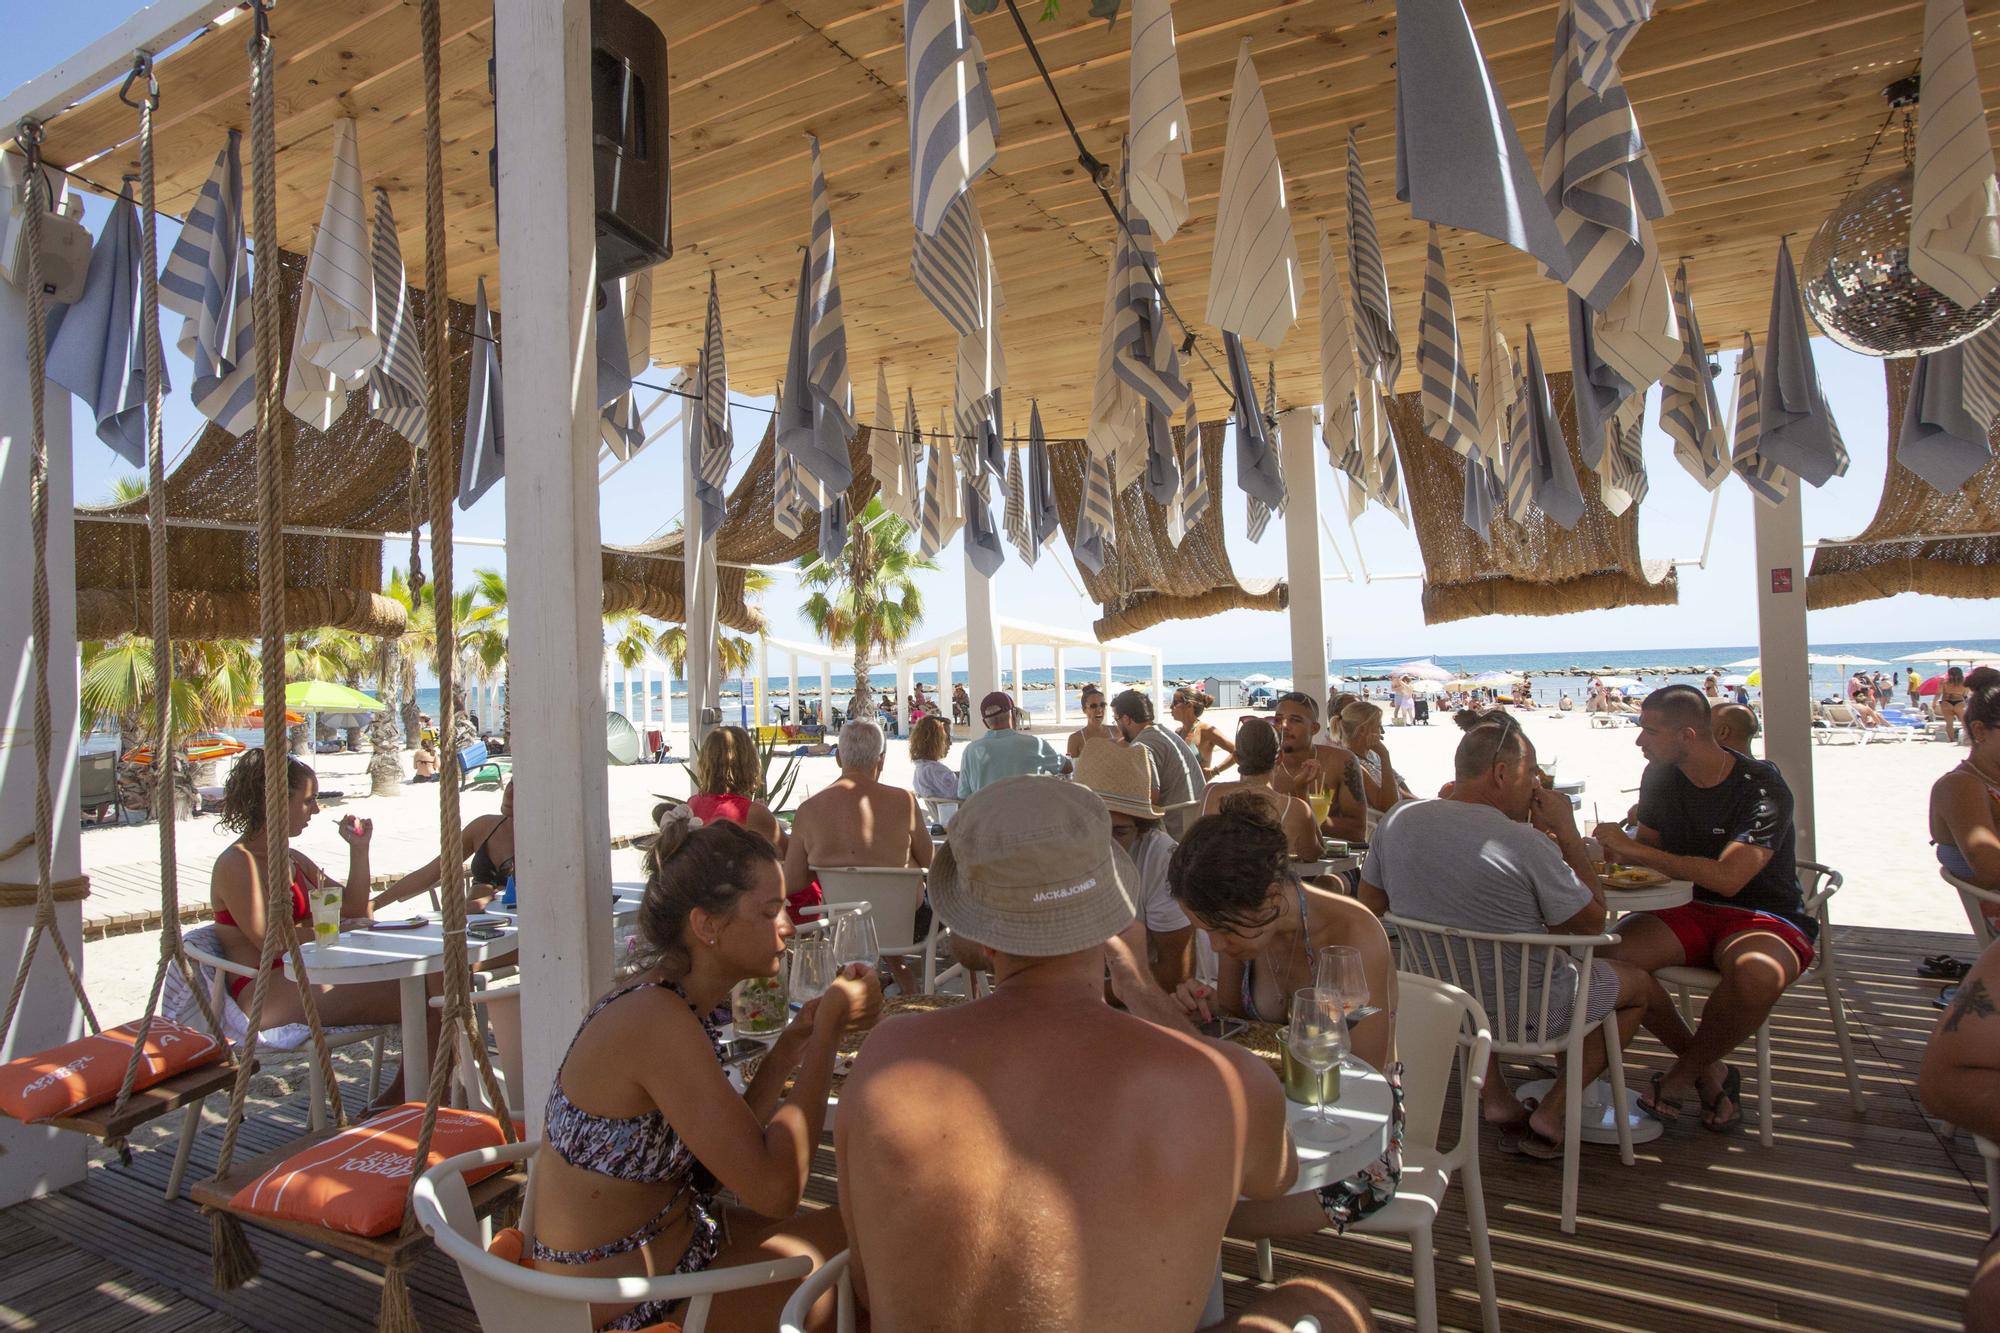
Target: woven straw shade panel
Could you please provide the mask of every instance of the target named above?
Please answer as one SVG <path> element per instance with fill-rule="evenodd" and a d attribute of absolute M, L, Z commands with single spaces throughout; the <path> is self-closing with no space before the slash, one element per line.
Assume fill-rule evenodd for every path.
<path fill-rule="evenodd" d="M 1533 508 L 1520 524 L 1499 513 L 1492 520 L 1490 546 L 1463 523 L 1464 460 L 1424 432 L 1418 393 L 1404 393 L 1389 401 L 1388 412 L 1403 467 L 1408 501 L 1425 566 L 1423 605 L 1427 625 L 1487 615 L 1554 615 L 1631 605 L 1670 605 L 1678 602 L 1677 578 L 1670 562 L 1640 562 L 1636 505 L 1616 517 L 1602 504 L 1597 477 L 1583 469 L 1575 442 L 1576 426 L 1570 374 L 1557 372 L 1547 377 L 1573 468 L 1579 472 L 1586 509 L 1573 530 L 1564 530 Z"/>
<path fill-rule="evenodd" d="M 238 438 L 209 425 L 165 482 L 169 517 L 169 623 L 173 638 L 255 638 L 258 632 L 258 553 L 254 532 L 183 525 L 192 521 L 256 523 L 255 429 Z M 358 393 L 329 433 L 321 433 L 283 412 L 285 451 L 282 521 L 288 526 L 367 531 L 410 529 L 413 445 L 367 414 L 365 393 Z M 284 538 L 287 631 L 334 627 L 382 637 L 402 634 L 407 612 L 382 594 L 383 543 L 380 539 L 287 534 Z M 79 508 L 76 514 L 77 634 L 84 641 L 151 631 L 148 529 L 141 523 L 101 521 L 100 515 L 144 518 L 150 501 L 142 498 L 121 505 Z M 462 428 L 469 354 L 470 310 L 453 303 L 450 310 L 453 418 L 449 432 L 455 460 Z M 285 359 L 289 357 L 306 260 L 289 252 L 280 255 Z M 412 290 L 413 309 L 422 317 L 423 294 Z M 175 337 L 176 321 L 168 316 L 162 337 Z"/>
<path fill-rule="evenodd" d="M 1206 423 L 1199 427 L 1203 465 L 1211 490 L 1211 502 L 1201 520 L 1190 527 L 1178 549 L 1168 540 L 1165 528 L 1166 510 L 1150 501 L 1140 485 L 1124 485 L 1116 499 L 1116 531 L 1103 572 L 1097 574 L 1078 564 L 1088 594 L 1102 605 L 1103 614 L 1092 627 L 1100 642 L 1126 637 L 1171 619 L 1199 620 L 1231 609 L 1282 611 L 1288 607 L 1288 586 L 1281 580 L 1238 580 L 1223 544 L 1222 504 L 1241 503 L 1241 492 L 1221 478 L 1225 423 Z M 1087 453 L 1080 439 L 1049 443 L 1050 469 L 1064 538 L 1074 550 Z"/>
<path fill-rule="evenodd" d="M 954 334 L 909 281 L 910 196 L 901 3 L 851 0 L 640 0 L 670 41 L 674 259 L 657 269 L 652 352 L 663 365 L 693 366 L 700 342 L 709 268 L 718 276 L 733 383 L 766 386 L 783 375 L 798 260 L 809 222 L 806 132 L 820 138 L 839 242 L 850 361 L 861 381 L 883 360 L 897 396 L 910 385 L 927 420 L 950 396 Z M 1659 5 L 1618 64 L 1675 210 L 1656 225 L 1663 255 L 1689 255 L 1703 327 L 1718 340 L 1765 326 L 1778 235 L 1809 229 L 1835 207 L 1883 121 L 1882 85 L 1918 60 L 1924 0 L 1677 0 Z M 1346 130 L 1357 128 L 1401 330 L 1414 333 L 1424 263 L 1425 231 L 1394 198 L 1395 0 L 1176 0 L 1173 11 L 1194 151 L 1185 160 L 1191 215 L 1160 255 L 1169 291 L 1190 321 L 1203 320 L 1237 43 L 1249 37 L 1278 142 L 1309 306 L 1318 280 L 1314 223 L 1340 228 Z M 988 59 L 1001 125 L 998 163 L 975 187 L 1008 304 L 1002 325 L 1015 393 L 1034 393 L 1052 435 L 1084 434 L 1113 226 L 1007 13 L 999 9 L 971 17 Z M 422 118 L 416 8 L 405 0 L 314 0 L 274 10 L 281 243 L 303 252 L 322 209 L 334 120 L 357 117 L 364 183 L 390 191 L 407 256 L 421 255 Z M 490 0 L 443 0 L 443 125 L 452 297 L 468 301 L 480 276 L 499 300 L 494 200 L 486 175 L 495 122 L 486 78 L 493 33 Z M 230 128 L 245 126 L 244 29 L 231 23 L 162 57 L 158 161 L 161 208 L 184 214 Z M 1077 0 L 1046 22 L 1024 5 L 1036 41 L 1091 153 L 1115 167 L 1127 119 L 1131 24 L 1106 25 Z M 1556 14 L 1552 0 L 1475 0 L 1467 6 L 1501 101 L 1539 163 Z M 1563 292 L 1520 253 L 1481 236 L 1446 235 L 1452 279 L 1460 292 L 1492 291 L 1511 337 L 1532 320 L 1550 365 L 1567 365 Z M 111 88 L 49 121 L 46 153 L 113 195 L 136 159 L 134 117 Z M 1281 407 L 1317 401 L 1317 343 L 1310 315 L 1275 350 Z M 2000 0 L 1969 0 L 1985 105 L 2000 106 Z M 1208 359 L 1224 364 L 1212 329 L 1199 328 Z M 1205 408 L 1216 411 L 1213 380 L 1196 370 Z M 1413 356 L 1402 389 L 1417 387 Z"/>
<path fill-rule="evenodd" d="M 1889 459 L 1883 492 L 1873 519 L 1856 540 L 1868 544 L 1823 547 L 1815 551 L 1806 588 L 1808 609 L 1836 607 L 1908 592 L 1981 599 L 2000 596 L 2000 532 L 2000 457 L 1989 463 L 1951 494 L 1942 494 L 1896 461 L 1897 442 L 1915 362 L 1912 358 L 1883 361 L 1888 403 Z M 1983 535 L 1949 538 L 1959 532 Z"/>
<path fill-rule="evenodd" d="M 718 618 L 722 624 L 745 633 L 761 633 L 766 626 L 760 612 L 745 603 L 745 566 L 786 564 L 817 553 L 817 520 L 809 515 L 798 538 L 787 538 L 772 522 L 775 481 L 774 417 L 727 501 L 727 514 L 715 538 L 718 569 Z M 630 610 L 667 621 L 685 622 L 683 535 L 678 531 L 654 541 L 634 546 L 607 545 L 602 552 L 605 614 Z M 870 428 L 862 425 L 847 445 L 855 479 L 847 492 L 852 513 L 861 514 L 877 491 L 868 452 Z"/>

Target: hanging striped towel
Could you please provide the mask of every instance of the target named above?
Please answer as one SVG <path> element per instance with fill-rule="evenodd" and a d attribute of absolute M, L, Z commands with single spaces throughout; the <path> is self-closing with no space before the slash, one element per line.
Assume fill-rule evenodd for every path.
<path fill-rule="evenodd" d="M 1360 435 L 1364 443 L 1368 467 L 1367 488 L 1369 496 L 1407 526 L 1410 518 L 1405 506 L 1393 433 L 1389 426 L 1381 386 L 1364 378 L 1359 406 Z"/>
<path fill-rule="evenodd" d="M 806 375 L 802 378 L 788 371 L 788 383 L 794 391 L 793 421 L 810 423 L 809 429 L 792 429 L 787 442 L 796 460 L 825 490 L 844 492 L 853 482 L 853 468 L 847 445 L 854 430 L 835 236 L 817 138 L 808 137 L 811 172 L 811 238 L 805 266 L 805 300 L 801 314 L 806 323 Z"/>
<path fill-rule="evenodd" d="M 1426 274 L 1419 328 L 1418 363 L 1422 414 L 1426 433 L 1462 457 L 1471 454 L 1478 431 L 1471 376 L 1459 342 L 1453 297 L 1449 287 L 1435 223 L 1429 227 Z"/>
<path fill-rule="evenodd" d="M 138 212 L 129 181 L 110 211 L 103 230 L 91 252 L 84 289 L 76 304 L 55 307 L 50 315 L 45 377 L 91 405 L 98 438 L 136 468 L 147 465 L 145 338 L 140 309 L 142 257 Z M 170 389 L 163 365 L 161 394 Z"/>
<path fill-rule="evenodd" d="M 1092 454 L 1113 460 L 1115 474 L 1122 478 L 1138 478 L 1145 469 L 1148 441 L 1143 431 L 1142 399 L 1118 371 L 1121 319 L 1127 314 L 1122 301 L 1127 288 L 1123 264 L 1126 254 L 1121 235 L 1114 233 L 1102 308 L 1098 351 L 1093 380 L 1090 417 L 1085 430 L 1086 446 Z"/>
<path fill-rule="evenodd" d="M 1206 314 L 1209 324 L 1273 348 L 1279 345 L 1297 317 L 1300 271 L 1282 174 L 1268 112 L 1246 36 L 1239 45 L 1225 149 Z"/>
<path fill-rule="evenodd" d="M 1543 272 L 1564 282 L 1594 310 L 1608 310 L 1614 297 L 1638 275 L 1645 262 L 1641 223 L 1671 211 L 1653 157 L 1645 145 L 1616 63 L 1652 10 L 1654 0 L 1564 0 L 1558 11 L 1540 185 L 1563 239 L 1569 270 L 1547 263 Z"/>
<path fill-rule="evenodd" d="M 921 522 L 922 496 L 921 432 L 912 390 L 906 387 L 906 404 L 903 429 L 899 441 L 901 463 L 899 468 L 903 489 L 893 507 L 900 517 L 913 525 Z"/>
<path fill-rule="evenodd" d="M 1600 496 L 1607 509 L 1615 516 L 1623 515 L 1632 505 L 1642 502 L 1650 489 L 1642 452 L 1643 426 L 1643 400 L 1635 400 L 1625 406 L 1609 426 L 1606 453 L 1600 469 Z"/>
<path fill-rule="evenodd" d="M 621 280 L 599 281 L 596 351 L 596 389 L 600 439 L 619 459 L 626 459 L 643 440 L 643 427 L 637 425 L 630 407 L 632 381 L 626 337 L 626 322 Z"/>
<path fill-rule="evenodd" d="M 1787 243 L 1781 238 L 1763 357 L 1759 364 L 1759 414 L 1762 433 L 1756 445 L 1761 455 L 1817 487 L 1847 471 L 1848 457 L 1820 385 L 1809 341 L 1809 329 L 1799 295 L 1796 274 Z"/>
<path fill-rule="evenodd" d="M 470 508 L 504 473 L 504 433 L 501 367 L 483 277 L 477 282 L 471 332 L 471 350 L 457 503 L 462 510 Z"/>
<path fill-rule="evenodd" d="M 1241 337 L 1227 331 L 1223 337 L 1234 399 L 1232 409 L 1236 424 L 1237 482 L 1243 491 L 1272 510 L 1282 509 L 1285 497 L 1284 482 L 1276 448 L 1271 440 L 1259 403 L 1260 398 Z"/>
<path fill-rule="evenodd" d="M 1132 157 L 1128 143 L 1125 159 L 1124 227 L 1120 228 L 1116 262 L 1113 343 L 1113 373 L 1132 392 L 1145 453 L 1142 475 L 1148 495 L 1158 504 L 1168 504 L 1178 490 L 1179 480 L 1171 434 L 1171 419 L 1187 401 L 1190 391 L 1180 365 L 1179 350 L 1169 329 L 1156 275 L 1159 269 L 1149 224 L 1134 204 L 1131 175 Z"/>
<path fill-rule="evenodd" d="M 1347 139 L 1346 236 L 1353 295 L 1353 312 L 1358 352 L 1363 376 L 1373 376 L 1387 391 L 1394 392 L 1401 372 L 1401 350 L 1394 324 L 1385 266 L 1354 131 L 1350 129 Z"/>
<path fill-rule="evenodd" d="M 1522 376 L 1521 352 L 1515 350 L 1511 363 L 1504 368 L 1510 379 L 1502 394 L 1509 400 L 1506 410 L 1507 437 L 1503 474 L 1507 516 L 1512 522 L 1524 523 L 1533 506 L 1534 454 L 1528 435 L 1528 412 Z"/>
<path fill-rule="evenodd" d="M 345 117 L 335 122 L 332 167 L 323 213 L 306 268 L 285 390 L 285 407 L 309 426 L 324 432 L 345 412 L 349 390 L 361 388 L 380 356 L 381 344 L 376 332 L 371 244 L 364 208 L 355 121 Z"/>
<path fill-rule="evenodd" d="M 848 498 L 844 492 L 832 492 L 826 494 L 819 507 L 818 522 L 818 556 L 821 561 L 830 564 L 838 560 L 844 549 L 851 515 Z"/>
<path fill-rule="evenodd" d="M 382 344 L 381 354 L 369 377 L 371 414 L 412 444 L 423 448 L 427 442 L 427 405 L 419 327 L 412 311 L 406 273 L 389 197 L 380 187 L 374 193 L 374 221 L 371 252 L 374 275 L 376 330 Z"/>
<path fill-rule="evenodd" d="M 1609 432 L 1620 407 L 1637 391 L 1604 357 L 1598 343 L 1598 322 L 1584 299 L 1572 291 L 1566 294 L 1578 449 L 1586 469 L 1597 470 L 1602 466 Z"/>
<path fill-rule="evenodd" d="M 1520 446 L 1525 449 L 1533 502 L 1551 521 L 1566 529 L 1573 529 L 1584 511 L 1580 485 L 1551 398 L 1538 347 L 1530 324 L 1526 334 L 1526 361 L 1523 394 L 1523 422 Z"/>
<path fill-rule="evenodd" d="M 968 563 L 982 577 L 990 579 L 1005 562 L 1003 535 L 993 520 L 990 502 L 991 479 L 984 468 L 965 472 L 961 478 L 961 505 L 964 518 L 963 550 Z"/>
<path fill-rule="evenodd" d="M 1184 530 L 1192 530 L 1206 518 L 1212 501 L 1211 490 L 1202 448 L 1197 414 L 1194 401 L 1190 398 L 1176 443 L 1181 481 L 1181 487 L 1178 499 Z"/>
<path fill-rule="evenodd" d="M 1639 396 L 1669 372 L 1683 350 L 1671 289 L 1650 221 L 1640 220 L 1641 263 L 1628 284 L 1613 296 L 1608 307 L 1594 316 L 1596 348 L 1603 361 Z"/>
<path fill-rule="evenodd" d="M 1473 442 L 1475 452 L 1483 457 L 1496 479 L 1502 474 L 1509 432 L 1508 413 L 1518 396 L 1518 384 L 1513 372 L 1512 356 L 1495 312 L 1492 294 L 1488 290 L 1482 301 L 1480 373 L 1476 382 Z"/>
<path fill-rule="evenodd" d="M 2000 281 L 2000 189 L 1963 0 L 1927 0 L 1920 72 L 1923 96 L 1919 104 L 1911 211 L 1909 265 L 1913 274 L 1967 309 L 1977 305 Z"/>
<path fill-rule="evenodd" d="M 1182 92 L 1170 0 L 1132 0 L 1129 157 L 1131 161 L 1127 189 L 1130 206 L 1145 218 L 1158 242 L 1170 241 L 1185 221 L 1189 210 L 1182 158 L 1192 150 L 1190 121 Z"/>
<path fill-rule="evenodd" d="M 950 202 L 993 164 L 997 151 L 998 115 L 981 48 L 961 0 L 904 0 L 906 95 L 909 109 L 913 225 L 925 235 L 937 236 Z"/>
<path fill-rule="evenodd" d="M 1367 500 L 1363 482 L 1367 470 L 1360 442 L 1359 399 L 1363 383 L 1352 312 L 1346 295 L 1345 282 L 1333 253 L 1327 228 L 1322 224 L 1319 236 L 1319 299 L 1320 381 L 1322 404 L 1322 436 L 1331 466 L 1347 475 L 1347 516 L 1350 522 L 1363 512 Z"/>
<path fill-rule="evenodd" d="M 1482 455 L 1475 453 L 1464 458 L 1465 475 L 1462 514 L 1463 521 L 1483 542 L 1491 544 L 1491 522 L 1504 508 L 1504 493 L 1500 479 Z"/>
<path fill-rule="evenodd" d="M 935 237 L 914 229 L 910 272 L 917 287 L 960 336 L 973 334 L 987 321 L 982 302 L 982 270 L 987 238 L 971 190 L 956 195 L 947 207 Z"/>
<path fill-rule="evenodd" d="M 932 437 L 919 530 L 919 552 L 926 560 L 936 557 L 957 533 L 960 526 L 958 515 L 958 485 L 949 436 L 941 431 Z"/>
<path fill-rule="evenodd" d="M 250 260 L 244 231 L 240 131 L 231 130 L 166 262 L 160 280 L 159 304 L 184 317 L 176 348 L 193 363 L 192 400 L 201 415 L 239 438 L 256 425 L 255 379 Z"/>
<path fill-rule="evenodd" d="M 1003 521 L 1007 537 L 1019 553 L 1025 563 L 1031 567 L 1035 564 L 1038 549 L 1033 541 L 1028 527 L 1022 450 L 1017 448 L 1008 450 Z"/>
<path fill-rule="evenodd" d="M 896 430 L 893 407 L 886 374 L 886 362 L 879 360 L 874 413 L 870 425 L 869 450 L 870 464 L 884 508 L 899 514 L 908 485 L 901 472 L 902 446 Z"/>
<path fill-rule="evenodd" d="M 1037 404 L 1031 401 L 1028 453 L 1025 478 L 1027 519 L 1031 541 L 1037 552 L 1052 541 L 1060 530 L 1060 519 L 1054 491 L 1047 444 Z"/>
<path fill-rule="evenodd" d="M 1975 364 L 1982 375 L 1991 376 L 2000 334 L 1990 327 L 1970 339 L 1916 360 L 1895 450 L 1896 460 L 1943 495 L 1956 492 L 1993 459 L 1990 431 L 1993 423 L 1991 382 L 1974 388 Z"/>
<path fill-rule="evenodd" d="M 1254 493 L 1248 496 L 1246 533 L 1252 542 L 1261 541 L 1275 507 Z M 1270 441 L 1271 423 L 1275 420 L 1277 409 L 1275 381 L 1275 364 L 1268 366 L 1263 412 L 1257 417 L 1254 429 L 1260 429 L 1272 454 L 1276 453 L 1276 444 Z M 1242 462 L 1244 445 L 1243 419 L 1238 416 L 1239 468 Z M 1282 497 L 1275 508 L 1283 509 Z M 1279 477 L 1282 486 L 1282 470 Z"/>
<path fill-rule="evenodd" d="M 696 463 L 694 489 L 704 537 L 713 537 L 726 517 L 726 479 L 733 451 L 733 433 L 728 402 L 728 376 L 723 329 L 716 278 L 712 270 L 702 348 L 697 367 L 696 388 L 699 398 L 688 444 Z"/>
<path fill-rule="evenodd" d="M 1111 559 L 1115 520 L 1114 482 L 1110 458 L 1086 451 L 1088 455 L 1073 553 L 1078 564 L 1094 573 L 1102 573 Z"/>
<path fill-rule="evenodd" d="M 1725 430 L 1705 347 L 1691 299 L 1686 264 L 1679 265 L 1674 282 L 1673 301 L 1683 349 L 1663 384 L 1660 406 L 1660 426 L 1676 441 L 1675 456 L 1704 489 L 1712 491 L 1727 477 L 1730 467 Z"/>
<path fill-rule="evenodd" d="M 1410 204 L 1412 217 L 1487 234 L 1529 254 L 1563 278 L 1568 275 L 1568 257 L 1547 203 L 1543 199 L 1514 124 L 1460 0 L 1398 0 L 1396 50 L 1396 196 Z"/>
<path fill-rule="evenodd" d="M 1003 476 L 1005 466 L 997 420 L 1000 409 L 1000 392 L 1008 377 L 998 322 L 1005 303 L 999 287 L 989 239 L 981 235 L 981 304 L 989 319 L 985 325 L 958 340 L 954 379 L 954 425 L 967 451 L 965 472 Z"/>
<path fill-rule="evenodd" d="M 805 514 L 810 508 L 800 478 L 797 462 L 788 451 L 777 451 L 774 464 L 773 515 L 773 528 L 787 538 L 796 538 L 802 533 Z"/>
<path fill-rule="evenodd" d="M 645 424 L 635 401 L 632 382 L 650 368 L 652 269 L 642 269 L 617 281 L 616 290 L 621 315 L 616 336 L 625 353 L 615 369 L 609 360 L 600 334 L 600 394 L 606 390 L 605 378 L 608 374 L 625 386 L 620 395 L 604 406 L 600 426 L 601 440 L 623 461 L 646 444 Z"/>
<path fill-rule="evenodd" d="M 1758 498 L 1766 504 L 1779 504 L 1790 494 L 1791 478 L 1789 472 L 1763 457 L 1757 447 L 1762 431 L 1760 408 L 1761 390 L 1757 348 L 1751 335 L 1746 330 L 1739 356 L 1735 396 L 1735 414 L 1732 432 L 1732 468 Z"/>

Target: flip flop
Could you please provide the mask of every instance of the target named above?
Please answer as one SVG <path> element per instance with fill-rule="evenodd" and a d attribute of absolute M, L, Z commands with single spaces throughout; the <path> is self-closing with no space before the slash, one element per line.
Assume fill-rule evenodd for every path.
<path fill-rule="evenodd" d="M 1742 1130 L 1745 1122 L 1744 1108 L 1741 1098 L 1741 1079 L 1740 1070 L 1733 1066 L 1727 1066 L 1722 1089 L 1712 1098 L 1702 1098 L 1703 1114 L 1702 1127 L 1710 1132 L 1718 1134 L 1733 1134 Z M 1723 1124 L 1715 1124 L 1708 1118 L 1716 1114 L 1717 1106 L 1725 1097 L 1735 1105 L 1736 1114 L 1733 1119 Z"/>
<path fill-rule="evenodd" d="M 1660 1086 L 1664 1078 L 1664 1070 L 1652 1074 L 1650 1082 L 1651 1090 L 1650 1099 L 1643 1095 L 1636 1099 L 1635 1104 L 1640 1112 L 1664 1125 L 1674 1124 L 1680 1119 L 1681 1113 L 1678 1106 L 1669 1108 L 1660 1100 Z"/>
<path fill-rule="evenodd" d="M 1561 1162 L 1564 1156 L 1564 1148 L 1562 1142 L 1551 1139 L 1537 1131 L 1529 1124 L 1524 1123 L 1519 1129 L 1503 1135 L 1499 1145 L 1503 1152 L 1541 1162 Z"/>
<path fill-rule="evenodd" d="M 1931 979 L 1954 980 L 1962 979 L 1970 969 L 1968 964 L 1947 954 L 1940 954 L 1926 957 L 1919 962 L 1918 975 Z"/>
<path fill-rule="evenodd" d="M 1518 1117 L 1504 1121 L 1489 1121 L 1482 1119 L 1482 1123 L 1498 1131 L 1503 1137 L 1517 1132 L 1526 1126 L 1531 1115 L 1540 1102 L 1535 1097 L 1521 1100 L 1522 1114 Z"/>

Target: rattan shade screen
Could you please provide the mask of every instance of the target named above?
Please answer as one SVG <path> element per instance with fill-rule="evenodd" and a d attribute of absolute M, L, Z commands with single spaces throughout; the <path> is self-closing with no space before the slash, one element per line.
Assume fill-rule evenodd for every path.
<path fill-rule="evenodd" d="M 1168 620 L 1202 618 L 1233 609 L 1281 611 L 1288 607 L 1288 586 L 1281 580 L 1238 580 L 1223 542 L 1222 504 L 1238 493 L 1222 480 L 1222 445 L 1227 423 L 1211 422 L 1200 426 L 1203 467 L 1211 487 L 1211 502 L 1201 520 L 1190 527 L 1178 549 L 1166 538 L 1166 510 L 1150 501 L 1140 485 L 1123 486 L 1116 499 L 1116 528 L 1111 557 L 1100 574 L 1078 565 L 1089 595 L 1101 604 L 1104 613 L 1092 626 L 1100 642 L 1128 636 Z M 1063 535 L 1074 546 L 1087 455 L 1082 440 L 1063 440 L 1049 444 L 1050 467 Z"/>
<path fill-rule="evenodd" d="M 786 538 L 772 523 L 775 482 L 774 417 L 728 500 L 726 517 L 717 534 L 718 586 L 718 621 L 745 633 L 761 633 L 765 627 L 762 614 L 745 602 L 745 565 L 782 565 L 817 553 L 817 522 L 808 521 L 797 538 Z M 683 535 L 677 531 L 657 540 L 633 546 L 606 546 L 602 552 L 605 614 L 629 610 L 670 622 L 685 623 Z M 848 492 L 852 513 L 861 514 L 877 489 L 868 454 L 869 426 L 861 426 L 848 446 L 855 479 Z"/>
<path fill-rule="evenodd" d="M 1603 506 L 1596 477 L 1583 469 L 1575 444 L 1575 417 L 1570 374 L 1556 372 L 1547 378 L 1571 459 L 1581 476 L 1585 510 L 1574 530 L 1565 530 L 1531 509 L 1528 522 L 1516 523 L 1497 513 L 1492 522 L 1490 546 L 1463 523 L 1464 460 L 1424 433 L 1418 393 L 1405 393 L 1390 399 L 1388 413 L 1403 465 L 1408 497 L 1425 566 L 1423 605 L 1427 625 L 1487 615 L 1552 615 L 1630 605 L 1668 605 L 1677 602 L 1677 579 L 1670 562 L 1640 562 L 1636 506 L 1615 517 Z"/>
<path fill-rule="evenodd" d="M 2000 459 L 1990 462 L 1953 493 L 1943 495 L 1896 461 L 1897 443 L 1915 361 L 1908 358 L 1883 361 L 1888 404 L 1888 464 L 1883 492 L 1872 521 L 1856 540 L 1868 544 L 1823 547 L 1815 551 L 1806 588 L 1809 609 L 1836 607 L 1912 591 L 1960 598 L 1991 598 L 2000 594 L 2000 483 Z M 1984 535 L 1923 540 L 1958 532 Z"/>
<path fill-rule="evenodd" d="M 294 526 L 366 531 L 409 530 L 412 445 L 368 414 L 364 394 L 351 394 L 348 409 L 328 433 L 317 432 L 286 413 L 287 457 L 283 523 Z M 383 637 L 400 635 L 407 621 L 403 606 L 381 595 L 384 544 L 380 539 L 286 535 L 287 628 L 335 627 Z M 176 639 L 253 638 L 258 630 L 256 542 L 251 532 L 175 525 L 169 529 L 170 627 Z M 121 505 L 79 508 L 76 517 L 77 634 L 86 640 L 150 631 L 150 565 L 144 523 L 102 521 L 97 515 L 145 518 L 148 501 L 142 498 Z M 166 480 L 168 512 L 173 520 L 255 523 L 255 431 L 238 438 L 210 425 Z M 450 303 L 454 414 L 448 434 L 455 459 L 462 428 L 468 362 L 470 310 Z M 286 251 L 280 255 L 284 310 L 282 341 L 288 360 L 306 260 Z M 421 319 L 425 295 L 412 289 L 412 306 Z M 176 322 L 169 319 L 162 338 L 175 337 Z"/>

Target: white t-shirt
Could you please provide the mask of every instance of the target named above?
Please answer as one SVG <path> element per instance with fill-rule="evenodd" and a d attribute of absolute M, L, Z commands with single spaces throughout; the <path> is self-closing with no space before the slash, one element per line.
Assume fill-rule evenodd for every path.
<path fill-rule="evenodd" d="M 1136 843 L 1132 850 L 1132 858 L 1138 871 L 1136 914 L 1150 932 L 1163 933 L 1187 928 L 1192 923 L 1170 892 L 1168 884 L 1168 865 L 1178 845 L 1163 829 L 1155 828 Z"/>

